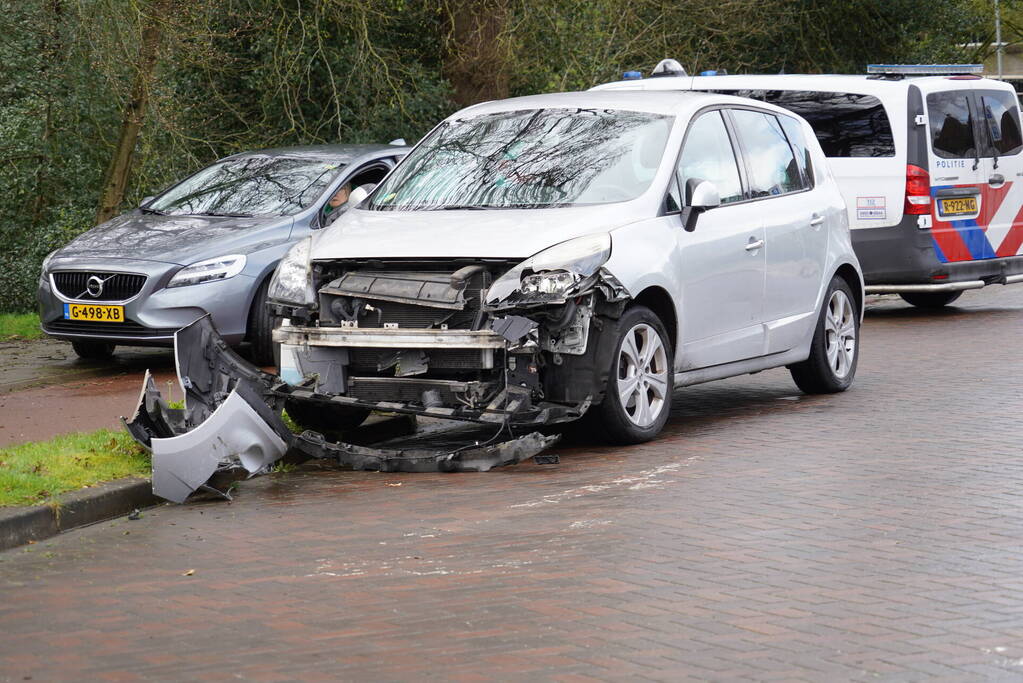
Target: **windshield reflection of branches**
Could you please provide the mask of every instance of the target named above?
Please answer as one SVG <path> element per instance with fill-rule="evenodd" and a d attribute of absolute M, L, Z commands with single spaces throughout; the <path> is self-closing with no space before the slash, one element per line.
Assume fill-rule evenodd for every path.
<path fill-rule="evenodd" d="M 341 169 L 340 165 L 318 160 L 281 157 L 249 157 L 223 162 L 207 168 L 170 190 L 151 204 L 151 208 L 173 215 L 221 214 L 226 215 L 289 215 L 309 206 Z"/>
<path fill-rule="evenodd" d="M 636 197 L 647 188 L 661 158 L 671 119 L 648 113 L 607 110 L 537 110 L 500 113 L 447 124 L 438 130 L 375 195 L 374 208 L 411 210 L 463 207 L 533 208 L 622 201 Z"/>

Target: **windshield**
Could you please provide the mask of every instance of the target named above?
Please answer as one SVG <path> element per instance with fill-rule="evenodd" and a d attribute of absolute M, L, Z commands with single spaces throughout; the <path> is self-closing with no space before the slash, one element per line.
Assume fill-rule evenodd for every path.
<path fill-rule="evenodd" d="M 171 189 L 146 206 L 145 210 L 175 215 L 281 216 L 295 213 L 311 205 L 335 176 L 341 171 L 344 165 L 329 160 L 291 157 L 249 156 L 219 162 L 197 173 Z"/>
<path fill-rule="evenodd" d="M 626 201 L 637 197 L 649 187 L 662 157 L 673 117 L 642 112 L 596 109 L 545 109 L 503 112 L 443 123 L 404 160 L 377 190 L 366 208 L 378 210 L 420 210 L 490 208 L 547 208 Z"/>

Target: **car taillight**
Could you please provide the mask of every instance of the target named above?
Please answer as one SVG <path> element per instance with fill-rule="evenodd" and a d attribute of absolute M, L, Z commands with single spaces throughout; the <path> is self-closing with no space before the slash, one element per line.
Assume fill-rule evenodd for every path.
<path fill-rule="evenodd" d="M 929 172 L 919 167 L 911 164 L 906 166 L 906 195 L 904 213 L 912 215 L 926 215 L 931 213 L 930 206 L 931 202 Z"/>

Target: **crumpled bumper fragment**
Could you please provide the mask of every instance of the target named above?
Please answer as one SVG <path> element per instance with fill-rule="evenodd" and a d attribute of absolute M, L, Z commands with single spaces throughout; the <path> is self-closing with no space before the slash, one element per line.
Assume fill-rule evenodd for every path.
<path fill-rule="evenodd" d="M 153 493 L 174 502 L 182 502 L 193 492 L 206 487 L 210 477 L 220 471 L 242 468 L 251 475 L 262 471 L 289 452 L 329 460 L 357 469 L 396 472 L 483 472 L 498 466 L 515 464 L 539 453 L 557 441 L 559 436 L 545 436 L 536 432 L 503 441 L 495 439 L 423 448 L 406 439 L 400 447 L 375 447 L 329 441 L 319 433 L 308 431 L 296 436 L 289 431 L 280 414 L 291 389 L 280 378 L 262 371 L 235 354 L 222 340 L 206 315 L 175 334 L 175 355 L 178 379 L 185 397 L 185 409 L 170 408 L 147 371 L 139 401 L 132 420 L 121 419 L 128 432 L 153 454 Z"/>

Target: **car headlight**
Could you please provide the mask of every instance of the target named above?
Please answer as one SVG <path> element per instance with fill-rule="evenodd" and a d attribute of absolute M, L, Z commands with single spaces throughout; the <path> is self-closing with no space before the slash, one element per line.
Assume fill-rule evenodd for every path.
<path fill-rule="evenodd" d="M 503 300 L 516 293 L 520 301 L 555 299 L 566 297 L 584 280 L 592 275 L 609 259 L 611 252 L 611 239 L 609 234 L 602 233 L 576 238 L 553 246 L 529 258 L 497 279 L 487 292 L 487 303 L 492 304 Z"/>
<path fill-rule="evenodd" d="M 187 266 L 178 271 L 170 280 L 167 287 L 177 287 L 228 279 L 240 273 L 246 265 L 246 256 L 235 254 L 204 260 Z"/>
<path fill-rule="evenodd" d="M 311 238 L 306 238 L 292 246 L 277 267 L 271 282 L 268 293 L 268 299 L 280 302 L 305 306 L 309 306 L 315 303 L 315 293 L 313 288 L 310 258 L 310 250 Z"/>

